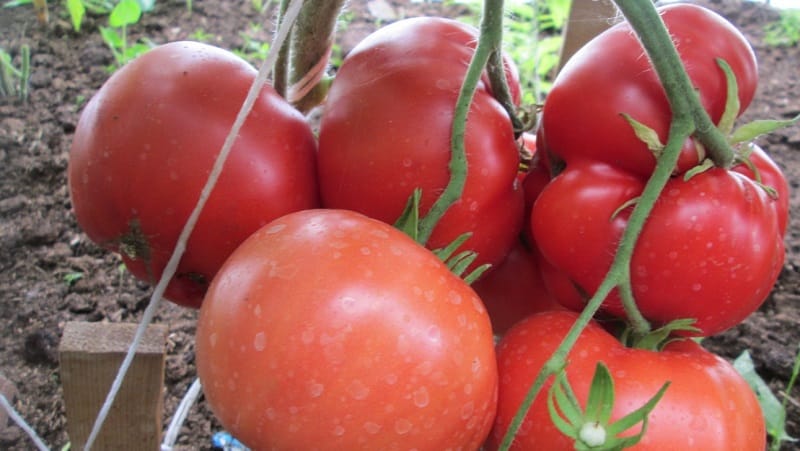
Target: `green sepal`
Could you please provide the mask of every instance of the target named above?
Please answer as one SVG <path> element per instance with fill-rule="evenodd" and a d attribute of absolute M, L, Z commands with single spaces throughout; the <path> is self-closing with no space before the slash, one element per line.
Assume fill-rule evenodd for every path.
<path fill-rule="evenodd" d="M 656 329 L 641 337 L 631 337 L 629 329 L 624 332 L 621 341 L 632 348 L 656 351 L 660 351 L 670 342 L 677 338 L 671 338 L 674 332 L 690 332 L 694 334 L 698 334 L 702 331 L 692 325 L 697 321 L 691 318 L 674 320 Z"/>
<path fill-rule="evenodd" d="M 457 254 L 445 262 L 450 270 L 457 276 L 460 277 L 463 275 L 469 265 L 473 263 L 477 257 L 477 253 L 467 250 L 469 251 L 463 251 Z"/>
<path fill-rule="evenodd" d="M 595 421 L 601 424 L 607 424 L 610 419 L 614 403 L 614 385 L 612 377 L 606 365 L 598 361 L 593 378 L 587 402 L 585 420 L 590 421 Z"/>
<path fill-rule="evenodd" d="M 765 420 L 767 432 L 774 440 L 783 441 L 796 441 L 797 439 L 788 435 L 785 428 L 786 412 L 785 408 L 774 394 L 766 383 L 755 370 L 754 364 L 748 350 L 744 350 L 733 362 L 733 366 L 748 384 L 754 392 L 759 402 Z"/>
<path fill-rule="evenodd" d="M 458 248 L 468 240 L 471 235 L 469 231 L 459 236 L 448 245 L 446 247 L 433 250 L 434 254 L 438 256 L 442 261 L 446 262 L 450 261 L 453 255 Z"/>
<path fill-rule="evenodd" d="M 409 197 L 403 211 L 400 216 L 394 224 L 394 227 L 398 229 L 410 237 L 416 242 L 418 242 L 419 230 L 419 207 L 423 190 L 416 188 Z"/>
<path fill-rule="evenodd" d="M 621 115 L 631 126 L 637 138 L 647 145 L 648 149 L 652 151 L 655 157 L 658 158 L 665 146 L 654 129 L 636 120 L 628 114 L 622 113 Z"/>
<path fill-rule="evenodd" d="M 607 429 L 607 433 L 611 436 L 614 437 L 641 422 L 642 426 L 638 434 L 629 437 L 619 438 L 618 447 L 615 449 L 620 449 L 632 446 L 639 442 L 646 432 L 649 420 L 649 415 L 663 396 L 670 385 L 670 381 L 666 381 L 659 390 L 646 404 L 610 425 Z"/>
<path fill-rule="evenodd" d="M 718 128 L 725 136 L 730 135 L 733 130 L 735 121 L 739 114 L 740 106 L 741 108 L 738 92 L 738 84 L 734 73 L 729 64 L 723 58 L 717 58 L 716 61 L 718 65 L 722 70 L 725 76 L 727 88 L 725 108 L 721 117 L 717 125 Z"/>
<path fill-rule="evenodd" d="M 476 281 L 479 278 L 488 270 L 493 266 L 487 263 L 476 268 L 470 273 L 463 277 L 463 279 L 466 283 L 470 285 Z"/>
<path fill-rule="evenodd" d="M 574 446 L 576 450 L 596 451 L 607 450 L 618 450 L 634 445 L 640 441 L 647 429 L 649 415 L 663 396 L 670 384 L 666 382 L 653 397 L 642 406 L 614 423 L 609 424 L 614 405 L 614 383 L 610 371 L 604 363 L 598 361 L 593 377 L 585 411 L 582 410 L 563 369 L 556 375 L 555 380 L 548 393 L 547 400 L 548 411 L 555 427 L 563 434 L 575 440 Z M 640 423 L 642 427 L 636 435 L 625 437 L 617 436 Z M 590 433 L 595 427 L 599 433 L 599 437 L 592 437 L 585 433 L 588 425 Z M 598 440 L 595 444 L 590 441 Z"/>
<path fill-rule="evenodd" d="M 583 414 L 566 377 L 566 373 L 563 368 L 555 377 L 555 379 L 548 393 L 547 404 L 551 420 L 557 429 L 563 434 L 569 437 L 577 439 L 580 425 L 583 423 Z"/>
<path fill-rule="evenodd" d="M 684 173 L 683 180 L 688 181 L 693 177 L 699 174 L 707 171 L 715 167 L 714 163 L 710 158 L 706 158 L 697 165 L 691 168 Z"/>
<path fill-rule="evenodd" d="M 800 120 L 800 114 L 791 119 L 785 120 L 755 120 L 739 127 L 734 131 L 729 138 L 729 142 L 733 145 L 751 141 L 757 137 L 795 124 Z"/>

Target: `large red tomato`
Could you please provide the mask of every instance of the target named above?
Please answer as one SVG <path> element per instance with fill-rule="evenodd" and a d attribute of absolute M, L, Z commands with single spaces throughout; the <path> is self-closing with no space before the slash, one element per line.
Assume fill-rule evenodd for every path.
<path fill-rule="evenodd" d="M 672 115 L 665 93 L 638 40 L 627 22 L 622 22 L 594 38 L 567 62 L 555 81 L 545 102 L 542 117 L 543 132 L 548 150 L 565 160 L 584 158 L 600 161 L 648 177 L 656 163 L 653 154 L 635 135 L 632 128 L 620 114 L 626 113 L 658 132 L 662 142 L 666 141 Z M 692 4 L 677 4 L 660 8 L 660 12 L 692 82 L 713 121 L 718 122 L 725 108 L 727 84 L 725 77 L 716 60 L 721 57 L 730 65 L 737 80 L 741 113 L 747 108 L 755 93 L 757 82 L 757 69 L 755 56 L 745 37 L 729 21 L 709 10 Z M 692 140 L 686 140 L 678 166 L 680 173 L 699 163 L 698 151 Z"/>
<path fill-rule="evenodd" d="M 707 351 L 692 340 L 676 341 L 668 344 L 662 352 L 626 348 L 614 337 L 596 323 L 590 323 L 580 336 L 567 358 L 566 376 L 581 406 L 585 406 L 597 362 L 605 362 L 613 379 L 615 391 L 612 422 L 644 405 L 668 380 L 672 383 L 649 416 L 648 427 L 640 443 L 628 449 L 640 451 L 649 450 L 759 451 L 765 449 L 766 437 L 764 418 L 757 399 L 749 386 L 729 363 Z M 497 419 L 489 441 L 489 449 L 496 449 L 538 372 L 550 357 L 576 319 L 576 314 L 569 312 L 550 312 L 533 316 L 514 326 L 504 337 L 498 346 L 500 385 Z M 521 450 L 564 450 L 573 448 L 573 441 L 556 429 L 549 415 L 546 398 L 552 382 L 548 382 L 533 403 L 511 448 Z M 639 432 L 640 424 L 628 431 L 627 436 Z"/>
<path fill-rule="evenodd" d="M 477 40 L 476 30 L 458 22 L 443 18 L 425 17 L 399 21 L 380 29 L 361 42 L 345 59 L 331 88 L 322 120 L 319 141 L 320 186 L 324 206 L 354 210 L 389 223 L 397 221 L 415 187 L 422 189 L 421 209 L 424 214 L 443 191 L 449 179 L 451 129 L 456 100 Z M 523 196 L 517 180 L 519 156 L 510 119 L 500 104 L 492 96 L 486 79 L 478 85 L 468 118 L 465 142 L 468 173 L 462 197 L 448 211 L 434 230 L 428 245 L 432 249 L 444 247 L 466 231 L 473 234 L 463 247 L 476 251 L 479 257 L 472 267 L 485 263 L 498 264 L 513 244 L 522 226 Z M 512 92 L 518 92 L 518 82 L 511 76 Z"/>
<path fill-rule="evenodd" d="M 492 332 L 487 312 L 475 292 L 434 255 L 401 232 L 385 223 L 346 210 L 310 210 L 287 215 L 260 229 L 234 252 L 212 283 L 200 312 L 196 344 L 198 372 L 209 404 L 224 426 L 251 448 L 260 449 L 477 449 L 488 434 L 495 413 L 497 378 Z"/>
<path fill-rule="evenodd" d="M 636 303 L 645 317 L 659 324 L 681 318 L 694 318 L 703 335 L 711 335 L 736 325 L 759 307 L 769 293 L 781 270 L 784 256 L 781 204 L 751 179 L 737 171 L 710 169 L 686 181 L 681 177 L 671 179 L 653 209 L 638 239 L 631 262 L 631 282 Z M 588 294 L 594 293 L 610 267 L 620 238 L 627 223 L 632 208 L 618 209 L 641 194 L 644 180 L 603 163 L 571 164 L 545 188 L 535 203 L 532 216 L 533 232 L 542 255 Z M 604 309 L 618 315 L 624 314 L 616 290 L 605 302 Z M 767 178 L 781 182 L 776 191 L 786 194 L 786 183 L 780 174 L 768 174 Z M 761 172 L 767 174 L 766 165 Z"/>
<path fill-rule="evenodd" d="M 177 238 L 199 197 L 215 159 L 255 77 L 257 71 L 245 61 L 227 51 L 204 44 L 189 42 L 174 42 L 153 49 L 120 69 L 102 86 L 83 111 L 74 136 L 68 170 L 71 199 L 78 222 L 92 241 L 120 254 L 129 270 L 138 277 L 151 282 L 159 278 L 176 244 Z M 265 86 L 238 137 L 218 183 L 197 223 L 177 272 L 167 288 L 166 297 L 182 305 L 199 307 L 210 279 L 233 249 L 260 226 L 286 213 L 318 206 L 314 137 L 304 118 L 270 88 Z"/>

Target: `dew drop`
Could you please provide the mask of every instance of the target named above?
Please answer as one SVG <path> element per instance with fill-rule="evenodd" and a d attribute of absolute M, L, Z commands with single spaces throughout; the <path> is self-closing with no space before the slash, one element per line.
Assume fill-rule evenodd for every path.
<path fill-rule="evenodd" d="M 394 428 L 395 432 L 400 435 L 404 435 L 410 431 L 413 425 L 409 420 L 401 418 L 395 421 Z"/>
<path fill-rule="evenodd" d="M 255 336 L 254 338 L 253 345 L 256 351 L 262 351 L 265 349 L 266 343 L 266 337 L 264 332 L 258 332 Z"/>
<path fill-rule="evenodd" d="M 421 387 L 413 392 L 413 401 L 416 406 L 420 408 L 426 407 L 429 403 L 429 395 L 426 387 Z"/>

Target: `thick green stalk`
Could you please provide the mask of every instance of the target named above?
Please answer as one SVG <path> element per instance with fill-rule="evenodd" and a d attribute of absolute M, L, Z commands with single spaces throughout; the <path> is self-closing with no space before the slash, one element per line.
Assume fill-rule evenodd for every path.
<path fill-rule="evenodd" d="M 453 119 L 451 135 L 451 158 L 449 166 L 450 174 L 450 179 L 444 191 L 424 217 L 420 219 L 418 241 L 423 244 L 427 242 L 434 228 L 449 207 L 460 199 L 465 185 L 467 173 L 467 162 L 464 142 L 467 118 L 477 84 L 492 54 L 500 51 L 502 42 L 503 0 L 485 0 L 480 29 L 480 37 L 460 90 Z"/>

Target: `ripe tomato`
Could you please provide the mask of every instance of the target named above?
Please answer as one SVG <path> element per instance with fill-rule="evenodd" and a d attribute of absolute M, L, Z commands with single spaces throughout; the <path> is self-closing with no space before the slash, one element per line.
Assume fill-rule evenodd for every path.
<path fill-rule="evenodd" d="M 151 282 L 159 278 L 182 228 L 199 197 L 215 159 L 256 74 L 256 70 L 232 53 L 202 43 L 176 42 L 157 47 L 117 71 L 92 98 L 83 111 L 74 136 L 68 170 L 71 199 L 77 220 L 92 241 L 120 254 L 129 270 L 138 277 Z M 302 117 L 270 87 L 265 87 L 239 135 L 217 185 L 197 223 L 175 277 L 167 289 L 166 297 L 182 305 L 199 307 L 210 279 L 233 249 L 260 226 L 286 213 L 318 206 L 314 136 Z"/>
<path fill-rule="evenodd" d="M 645 317 L 659 324 L 681 318 L 694 318 L 702 335 L 711 335 L 736 325 L 758 308 L 768 295 L 781 270 L 784 256 L 781 204 L 751 179 L 739 172 L 716 168 L 696 175 L 687 181 L 680 177 L 670 179 L 638 238 L 631 262 L 631 282 L 636 303 Z M 640 195 L 645 182 L 640 178 L 603 163 L 579 163 L 570 165 L 546 187 L 536 201 L 532 214 L 533 233 L 543 256 L 587 293 L 594 293 L 610 267 L 620 238 L 627 223 L 631 208 L 617 211 L 624 204 Z M 617 316 L 624 313 L 615 290 L 605 301 L 604 308 Z M 760 172 L 779 184 L 778 193 L 787 193 L 786 182 L 779 173 L 767 173 L 767 166 Z"/>
<path fill-rule="evenodd" d="M 415 187 L 422 189 L 421 212 L 426 213 L 448 183 L 452 119 L 458 93 L 477 40 L 477 30 L 449 19 L 425 17 L 399 21 L 380 29 L 362 41 L 345 59 L 331 88 L 321 123 L 319 143 L 319 165 L 322 200 L 325 207 L 355 210 L 388 223 L 397 221 Z M 472 266 L 501 261 L 513 244 L 522 226 L 523 196 L 517 180 L 519 157 L 511 123 L 506 112 L 494 98 L 485 79 L 478 86 L 469 114 L 465 141 L 468 172 L 462 198 L 452 206 L 438 224 L 427 244 L 432 249 L 444 247 L 466 231 L 473 235 L 461 248 L 475 250 L 479 256 Z M 511 76 L 512 93 L 519 91 L 518 82 Z M 509 62 L 509 74 L 515 73 Z"/>
<path fill-rule="evenodd" d="M 496 335 L 502 335 L 513 325 L 531 314 L 544 311 L 562 309 L 561 305 L 547 292 L 539 268 L 535 250 L 530 250 L 520 239 L 499 266 L 471 285 L 483 301 L 491 319 L 493 330 Z"/>
<path fill-rule="evenodd" d="M 247 445 L 257 449 L 444 449 L 477 449 L 488 434 L 495 411 L 497 383 L 496 363 L 490 322 L 482 302 L 468 285 L 452 274 L 436 256 L 393 227 L 349 210 L 309 210 L 286 215 L 261 228 L 232 254 L 213 281 L 199 314 L 196 348 L 198 371 L 209 404 L 224 426 Z"/>
<path fill-rule="evenodd" d="M 635 135 L 632 128 L 620 114 L 625 113 L 655 130 L 665 143 L 672 115 L 665 93 L 640 44 L 627 22 L 622 22 L 597 36 L 575 54 L 563 67 L 546 99 L 542 115 L 543 132 L 548 150 L 565 160 L 584 158 L 601 161 L 647 177 L 656 163 L 653 154 Z M 724 74 L 717 64 L 716 58 L 722 58 L 730 65 L 737 79 L 741 113 L 747 108 L 755 93 L 757 81 L 757 68 L 754 53 L 743 35 L 724 18 L 707 9 L 692 4 L 678 4 L 664 7 L 659 10 L 681 57 L 687 72 L 700 97 L 702 103 L 716 124 L 724 110 L 727 85 Z M 692 140 L 686 140 L 677 169 L 681 173 L 699 163 L 698 152 Z"/>
<path fill-rule="evenodd" d="M 673 341 L 660 352 L 627 348 L 596 323 L 590 323 L 581 335 L 569 355 L 566 370 L 567 377 L 581 406 L 586 406 L 589 389 L 596 364 L 601 361 L 606 364 L 614 380 L 615 392 L 612 422 L 644 405 L 669 380 L 671 384 L 650 415 L 647 431 L 639 443 L 628 450 L 667 450 L 690 449 L 716 451 L 738 450 L 747 451 L 764 450 L 766 443 L 765 423 L 758 401 L 748 385 L 728 362 L 705 350 L 693 340 Z M 576 314 L 569 312 L 550 312 L 532 316 L 512 328 L 498 344 L 500 384 L 497 418 L 488 442 L 489 449 L 496 449 L 537 373 L 559 344 L 576 319 Z M 557 450 L 572 449 L 574 443 L 554 427 L 548 411 L 546 396 L 552 382 L 548 382 L 533 403 L 511 448 L 523 450 Z M 636 425 L 631 433 L 638 432 L 640 425 Z"/>

